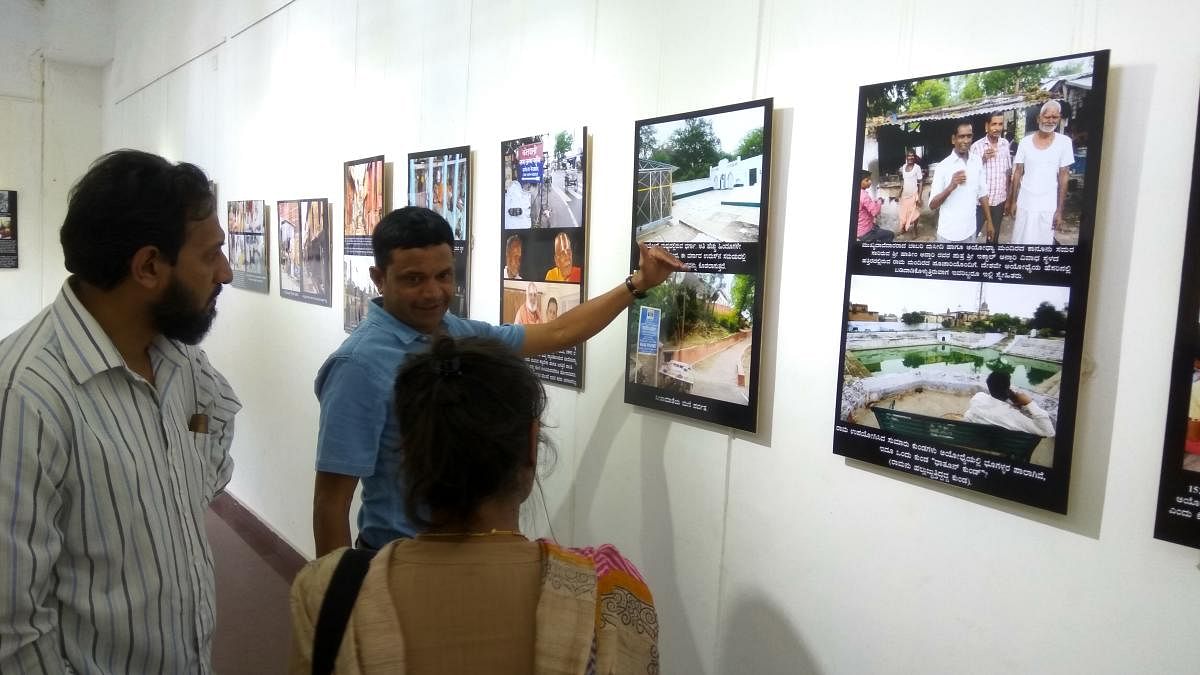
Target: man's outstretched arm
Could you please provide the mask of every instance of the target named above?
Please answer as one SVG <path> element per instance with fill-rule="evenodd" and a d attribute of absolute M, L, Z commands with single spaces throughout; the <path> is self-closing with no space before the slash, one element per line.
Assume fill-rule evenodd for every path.
<path fill-rule="evenodd" d="M 525 356 L 533 356 L 561 350 L 589 339 L 605 327 L 629 305 L 634 298 L 623 282 L 611 290 L 582 304 L 548 323 L 527 325 L 521 352 Z M 634 273 L 632 281 L 637 290 L 644 291 L 660 284 L 673 272 L 686 270 L 686 266 L 674 256 L 660 247 L 650 247 L 641 243 L 639 269 Z"/>

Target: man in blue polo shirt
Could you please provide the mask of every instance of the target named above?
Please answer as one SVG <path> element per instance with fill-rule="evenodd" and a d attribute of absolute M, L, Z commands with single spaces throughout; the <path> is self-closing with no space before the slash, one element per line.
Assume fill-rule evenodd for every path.
<path fill-rule="evenodd" d="M 544 324 L 495 326 L 484 322 L 462 319 L 446 311 L 454 293 L 453 235 L 445 219 L 427 208 L 407 207 L 392 212 L 380 221 L 371 237 L 376 265 L 369 271 L 382 296 L 371 301 L 366 319 L 325 362 L 316 376 L 315 390 L 321 406 L 317 450 L 313 524 L 317 556 L 350 544 L 349 511 L 359 480 L 363 482 L 362 507 L 359 514 L 359 546 L 376 549 L 396 538 L 416 534 L 404 514 L 404 497 L 398 473 L 400 432 L 392 404 L 396 372 L 409 353 L 428 349 L 431 335 L 442 331 L 453 337 L 478 336 L 496 339 L 525 356 L 554 352 L 582 342 L 599 332 L 646 290 L 663 282 L 673 272 L 685 269 L 683 264 L 664 249 L 641 246 L 640 269 L 626 279 L 625 283 Z"/>

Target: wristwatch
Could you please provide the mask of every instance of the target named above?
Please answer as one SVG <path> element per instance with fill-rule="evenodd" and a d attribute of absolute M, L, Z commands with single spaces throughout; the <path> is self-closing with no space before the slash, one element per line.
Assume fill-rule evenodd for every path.
<path fill-rule="evenodd" d="M 647 295 L 645 291 L 637 289 L 633 282 L 633 276 L 631 273 L 625 280 L 625 285 L 631 294 L 636 299 L 644 299 Z"/>

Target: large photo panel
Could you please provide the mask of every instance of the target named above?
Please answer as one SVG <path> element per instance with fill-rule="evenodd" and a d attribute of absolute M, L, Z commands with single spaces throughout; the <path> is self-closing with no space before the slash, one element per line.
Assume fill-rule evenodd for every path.
<path fill-rule="evenodd" d="M 1200 133 L 1194 151 L 1192 184 L 1182 269 L 1176 334 L 1159 490 L 1159 501 L 1154 533 L 1156 538 L 1200 549 Z"/>
<path fill-rule="evenodd" d="M 860 90 L 856 148 L 849 183 L 848 253 L 834 453 L 1058 512 L 1066 512 L 1104 120 L 1108 51 L 1100 51 L 864 86 Z"/>
<path fill-rule="evenodd" d="M 343 218 L 343 328 L 348 333 L 354 330 L 365 317 L 370 299 L 379 294 L 366 271 L 373 263 L 371 240 L 375 227 L 387 211 L 387 203 L 384 155 L 345 162 L 343 166 L 344 211 Z"/>
<path fill-rule="evenodd" d="M 583 302 L 587 235 L 588 158 L 587 153 L 587 127 L 573 127 L 502 141 L 500 150 L 501 228 L 501 320 L 505 323 L 542 323 Z M 535 373 L 545 382 L 579 389 L 583 387 L 584 344 L 558 352 L 527 359 Z"/>
<path fill-rule="evenodd" d="M 469 312 L 469 266 L 471 223 L 471 166 L 469 145 L 451 148 L 416 152 L 408 154 L 408 188 L 407 205 L 432 209 L 443 216 L 451 226 L 454 241 L 453 250 L 455 262 L 455 294 L 450 303 L 449 312 L 467 319 Z"/>
<path fill-rule="evenodd" d="M 772 98 L 738 104 L 638 121 L 635 126 L 635 159 L 633 169 L 632 246 L 631 269 L 637 265 L 639 244 L 662 246 L 689 265 L 689 271 L 677 273 L 632 306 L 628 315 L 625 402 L 748 431 L 757 430 L 761 319 L 768 208 Z"/>

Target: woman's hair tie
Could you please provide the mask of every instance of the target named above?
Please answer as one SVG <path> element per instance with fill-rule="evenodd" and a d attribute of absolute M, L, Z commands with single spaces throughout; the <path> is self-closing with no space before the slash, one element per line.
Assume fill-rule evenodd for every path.
<path fill-rule="evenodd" d="M 461 375 L 461 360 L 457 355 L 451 357 L 441 358 L 436 361 L 438 373 L 443 376 L 456 375 Z"/>

